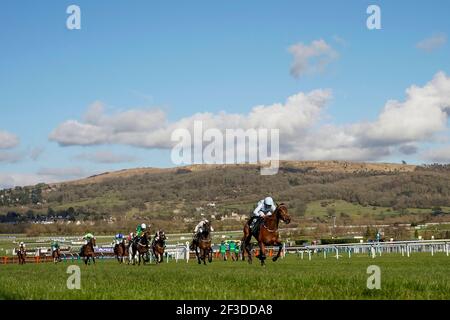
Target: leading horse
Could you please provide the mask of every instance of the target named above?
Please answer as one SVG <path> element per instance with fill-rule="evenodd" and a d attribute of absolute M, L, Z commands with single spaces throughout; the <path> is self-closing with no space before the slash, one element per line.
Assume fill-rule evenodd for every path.
<path fill-rule="evenodd" d="M 291 219 L 288 213 L 287 206 L 281 202 L 276 208 L 273 214 L 269 216 L 265 216 L 262 221 L 255 226 L 252 231 L 250 230 L 249 221 L 244 227 L 244 235 L 242 239 L 242 258 L 244 261 L 244 251 L 246 251 L 248 255 L 248 262 L 252 264 L 252 246 L 251 242 L 252 236 L 257 240 L 260 251 L 260 253 L 257 257 L 261 260 L 261 265 L 264 266 L 266 257 L 265 252 L 265 246 L 278 246 L 278 254 L 271 260 L 277 261 L 280 256 L 282 249 L 282 243 L 279 236 L 278 227 L 280 220 L 286 222 L 284 223 L 289 224 Z"/>
<path fill-rule="evenodd" d="M 162 262 L 163 262 L 163 256 L 165 249 L 165 243 L 166 239 L 167 239 L 164 231 L 159 229 L 155 237 L 152 242 L 151 246 L 153 254 L 155 257 L 156 263 L 158 264 Z"/>
<path fill-rule="evenodd" d="M 86 244 L 81 247 L 80 256 L 84 258 L 85 265 L 91 264 L 90 263 L 90 259 L 92 258 L 93 263 L 95 264 L 95 253 L 94 248 L 96 245 L 96 243 L 95 238 L 91 238 L 88 242 L 87 244 Z"/>

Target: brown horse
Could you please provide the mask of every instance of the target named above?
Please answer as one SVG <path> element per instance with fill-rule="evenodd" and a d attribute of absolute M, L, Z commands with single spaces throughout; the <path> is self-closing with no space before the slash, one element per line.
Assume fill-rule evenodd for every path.
<path fill-rule="evenodd" d="M 18 255 L 19 263 L 20 265 L 25 264 L 26 252 L 26 250 L 22 247 L 20 247 L 17 251 L 17 257 Z"/>
<path fill-rule="evenodd" d="M 208 256 L 208 262 L 212 263 L 211 233 L 209 223 L 206 223 L 202 229 L 202 231 L 195 240 L 192 245 L 195 249 L 195 251 L 198 261 L 199 265 L 203 262 L 205 266 L 206 264 L 206 259 Z"/>
<path fill-rule="evenodd" d="M 144 235 L 132 243 L 131 248 L 130 246 L 132 253 L 131 253 L 133 264 L 134 266 L 135 262 L 135 256 L 137 253 L 138 257 L 138 265 L 142 264 L 141 263 L 141 258 L 145 266 L 145 263 L 149 261 L 149 245 L 151 236 L 150 235 L 148 231 L 147 231 L 143 234 Z"/>
<path fill-rule="evenodd" d="M 59 262 L 61 262 L 61 257 L 60 250 L 61 249 L 57 248 L 53 250 L 52 251 L 52 255 L 53 261 L 55 264 Z"/>
<path fill-rule="evenodd" d="M 153 240 L 151 245 L 153 254 L 155 257 L 157 265 L 158 264 L 162 262 L 163 262 L 163 253 L 164 255 L 166 237 L 165 232 L 162 230 L 158 230 Z"/>
<path fill-rule="evenodd" d="M 252 235 L 258 241 L 258 245 L 261 253 L 257 256 L 260 260 L 262 266 L 265 265 L 265 246 L 278 246 L 278 254 L 271 260 L 277 261 L 280 256 L 282 248 L 282 243 L 280 240 L 278 230 L 279 221 L 281 220 L 288 224 L 291 221 L 287 208 L 285 204 L 281 203 L 277 207 L 273 214 L 269 216 L 265 216 L 263 220 L 251 230 L 249 224 L 251 220 L 250 219 L 244 227 L 244 235 L 242 241 L 242 253 L 247 252 L 248 256 L 248 262 L 252 264 L 252 246 L 251 241 Z M 244 254 L 242 254 L 242 259 L 244 259 Z"/>
<path fill-rule="evenodd" d="M 88 265 L 88 262 L 90 265 L 90 259 L 92 258 L 93 263 L 95 264 L 95 253 L 94 248 L 96 245 L 96 243 L 95 238 L 91 238 L 89 242 L 81 247 L 80 256 L 82 256 L 84 259 L 85 265 Z"/>
<path fill-rule="evenodd" d="M 128 255 L 128 249 L 123 240 L 121 243 L 116 243 L 114 247 L 114 254 L 116 257 L 119 263 L 123 263 L 125 259 Z"/>

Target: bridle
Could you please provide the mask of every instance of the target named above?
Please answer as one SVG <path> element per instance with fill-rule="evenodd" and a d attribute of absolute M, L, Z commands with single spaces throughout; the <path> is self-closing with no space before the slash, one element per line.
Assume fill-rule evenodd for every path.
<path fill-rule="evenodd" d="M 280 208 L 283 206 L 279 205 L 276 202 L 276 207 L 277 205 L 275 212 L 274 211 L 275 216 L 276 216 L 280 215 L 278 218 L 279 220 L 283 220 L 283 221 L 285 220 L 281 219 L 281 215 L 280 214 L 281 210 Z M 265 225 L 265 221 L 263 219 L 263 226 L 268 232 L 272 233 L 277 232 L 278 229 L 273 229 L 275 230 L 270 229 Z"/>

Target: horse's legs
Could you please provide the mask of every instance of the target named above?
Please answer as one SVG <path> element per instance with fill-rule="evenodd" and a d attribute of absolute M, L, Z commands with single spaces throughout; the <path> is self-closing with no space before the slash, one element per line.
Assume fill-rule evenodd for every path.
<path fill-rule="evenodd" d="M 198 264 L 201 264 L 201 261 L 200 256 L 198 251 L 198 247 L 196 245 L 195 247 L 195 251 L 198 262 Z"/>
<path fill-rule="evenodd" d="M 160 258 L 158 253 L 154 247 L 152 250 L 153 251 L 153 255 L 155 258 L 155 263 L 158 264 L 160 263 Z"/>
<path fill-rule="evenodd" d="M 265 265 L 265 258 L 266 260 L 265 251 L 265 246 L 263 242 L 259 242 L 258 244 L 260 249 L 260 254 L 259 252 L 258 258 L 260 259 L 262 267 L 263 266 Z"/>
<path fill-rule="evenodd" d="M 95 256 L 93 254 L 92 258 L 94 266 L 95 264 Z"/>
<path fill-rule="evenodd" d="M 249 236 L 245 241 L 243 245 L 248 256 L 248 260 L 249 264 L 252 264 L 252 249 L 251 240 L 251 236 Z M 243 260 L 245 259 L 244 256 L 244 250 L 243 253 Z"/>
<path fill-rule="evenodd" d="M 271 259 L 273 260 L 271 261 L 276 262 L 280 256 L 282 249 L 283 246 L 281 242 L 279 240 L 277 244 L 278 246 L 278 251 L 276 256 Z"/>
<path fill-rule="evenodd" d="M 138 257 L 136 257 L 137 252 L 137 248 L 133 247 L 131 249 L 133 250 L 131 250 L 132 252 L 131 254 L 132 258 L 132 262 L 134 266 L 136 264 L 136 260 L 138 260 Z"/>

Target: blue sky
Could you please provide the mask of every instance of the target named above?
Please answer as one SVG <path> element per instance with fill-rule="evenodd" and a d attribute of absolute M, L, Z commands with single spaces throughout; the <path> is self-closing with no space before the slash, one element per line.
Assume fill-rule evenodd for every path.
<path fill-rule="evenodd" d="M 103 114 L 120 116 L 128 110 L 161 109 L 169 123 L 173 123 L 203 112 L 246 115 L 257 105 L 271 106 L 299 93 L 329 89 L 332 93 L 321 108 L 321 116 L 303 139 L 298 135 L 297 145 L 315 138 L 314 129 L 323 133 L 322 125 L 332 124 L 334 133 L 344 131 L 346 136 L 357 135 L 354 128 L 347 131 L 343 127 L 369 122 L 382 126 L 376 121 L 388 100 L 405 101 L 405 90 L 414 85 L 423 87 L 442 71 L 445 77 L 433 84 L 445 92 L 450 69 L 450 48 L 446 37 L 450 34 L 450 3 L 446 1 L 220 1 L 55 1 L 18 1 L 2 2 L 0 13 L 0 130 L 16 137 L 19 141 L 13 146 L 0 148 L 0 187 L 35 182 L 41 179 L 69 179 L 97 172 L 136 167 L 171 166 L 170 149 L 131 145 L 112 141 L 90 145 L 75 143 L 65 146 L 48 136 L 69 119 L 83 123 L 83 116 L 94 102 L 100 101 L 104 106 Z M 300 146 L 297 153 L 286 153 L 286 158 L 344 158 L 348 151 L 348 160 L 428 162 L 450 160 L 450 152 L 447 148 L 447 121 L 444 128 L 416 136 L 412 135 L 390 144 L 375 133 L 368 138 L 359 133 L 357 139 L 371 143 L 322 153 L 327 146 Z M 335 54 L 321 71 L 292 76 L 290 70 L 295 58 L 288 48 L 300 43 L 307 47 L 320 40 Z M 366 26 L 366 7 L 376 3 L 381 9 L 382 30 L 368 30 Z M 76 3 L 81 9 L 81 30 L 67 30 L 66 25 L 66 7 Z M 418 48 L 418 42 L 439 38 L 439 44 L 429 50 Z M 400 155 L 398 149 L 407 146 L 415 151 Z M 112 163 L 103 163 L 108 155 L 118 158 Z M 439 107 L 445 110 L 446 97 L 442 97 Z M 367 150 L 375 145 L 378 150 Z"/>

